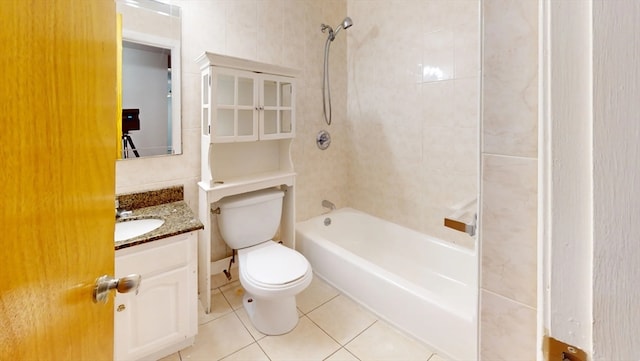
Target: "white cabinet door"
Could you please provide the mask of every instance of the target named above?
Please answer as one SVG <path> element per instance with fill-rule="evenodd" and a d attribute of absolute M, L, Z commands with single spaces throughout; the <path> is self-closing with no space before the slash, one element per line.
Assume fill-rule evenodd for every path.
<path fill-rule="evenodd" d="M 258 92 L 256 74 L 251 72 L 220 68 L 213 68 L 212 72 L 211 95 L 211 141 L 216 143 L 258 140 L 258 117 L 260 108 L 258 102 Z"/>
<path fill-rule="evenodd" d="M 154 357 L 160 358 L 189 345 L 197 331 L 197 239 L 195 231 L 116 251 L 115 272 L 117 278 L 133 273 L 138 273 L 143 277 L 137 293 L 116 294 L 114 305 L 115 310 L 114 323 L 114 352 L 116 360 L 136 360 Z"/>
<path fill-rule="evenodd" d="M 295 135 L 295 86 L 293 78 L 263 74 L 259 82 L 260 90 L 260 140 L 291 138 Z"/>
<path fill-rule="evenodd" d="M 180 342 L 187 338 L 189 327 L 189 318 L 188 311 L 190 307 L 187 295 L 188 289 L 186 280 L 189 275 L 187 266 L 167 272 L 145 278 L 140 286 L 138 294 L 118 294 L 116 298 L 115 331 L 115 354 L 117 360 L 135 360 L 163 348 L 168 344 Z"/>
<path fill-rule="evenodd" d="M 203 99 L 202 103 L 203 129 L 208 129 L 211 143 L 221 143 L 293 138 L 295 134 L 295 86 L 293 78 L 218 67 L 209 67 L 210 75 L 204 73 L 202 77 L 203 85 Z M 210 117 L 210 121 L 205 118 Z"/>

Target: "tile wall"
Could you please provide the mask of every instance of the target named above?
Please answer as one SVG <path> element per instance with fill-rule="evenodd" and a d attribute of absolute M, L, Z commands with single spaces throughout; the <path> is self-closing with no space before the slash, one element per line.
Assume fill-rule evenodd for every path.
<path fill-rule="evenodd" d="M 537 199 L 537 74 L 538 0 L 483 0 L 483 97 L 481 207 L 481 301 L 480 324 L 480 354 L 482 360 L 534 360 L 536 355 Z"/>
<path fill-rule="evenodd" d="M 479 46 L 479 2 L 475 0 L 349 0 L 348 12 L 355 24 L 349 31 L 349 42 L 347 72 L 348 82 L 348 200 L 350 206 L 419 231 L 472 248 L 476 245 L 474 239 L 468 235 L 443 227 L 443 218 L 453 213 L 459 206 L 475 200 L 478 192 Z"/>

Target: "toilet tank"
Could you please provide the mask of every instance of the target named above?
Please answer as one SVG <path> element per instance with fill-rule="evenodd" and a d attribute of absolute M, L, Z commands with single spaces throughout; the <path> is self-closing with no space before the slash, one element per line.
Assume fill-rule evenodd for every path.
<path fill-rule="evenodd" d="M 219 230 L 226 244 L 233 249 L 240 249 L 252 246 L 263 242 L 272 239 L 278 229 L 281 220 L 284 191 L 273 188 L 223 198 L 219 203 L 220 212 L 217 216 Z"/>

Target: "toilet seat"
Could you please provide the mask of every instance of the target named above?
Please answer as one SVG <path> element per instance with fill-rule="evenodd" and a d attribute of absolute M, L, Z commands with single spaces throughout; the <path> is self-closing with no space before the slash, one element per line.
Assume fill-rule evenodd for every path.
<path fill-rule="evenodd" d="M 289 286 L 299 280 L 303 278 L 308 274 L 310 267 L 309 263 L 303 255 L 294 250 L 281 245 L 272 241 L 268 241 L 256 248 L 258 249 L 247 250 L 245 257 L 245 261 L 241 270 L 248 281 L 261 288 L 277 288 Z"/>

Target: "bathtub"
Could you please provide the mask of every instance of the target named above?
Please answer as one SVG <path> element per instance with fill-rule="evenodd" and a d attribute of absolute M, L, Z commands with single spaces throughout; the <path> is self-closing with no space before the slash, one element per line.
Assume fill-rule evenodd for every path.
<path fill-rule="evenodd" d="M 461 360 L 477 360 L 477 261 L 474 251 L 460 247 L 350 208 L 343 208 L 325 215 L 319 216 L 296 224 L 296 247 L 310 262 L 316 275 L 373 312 L 379 317 L 414 337 L 445 357 Z"/>

